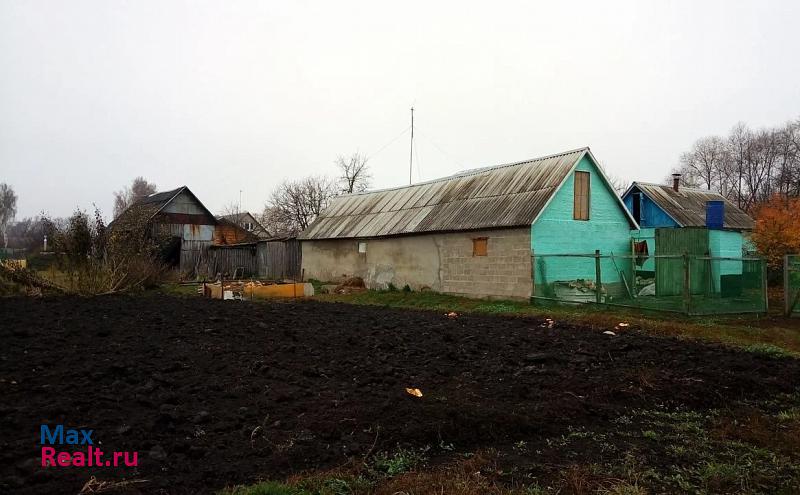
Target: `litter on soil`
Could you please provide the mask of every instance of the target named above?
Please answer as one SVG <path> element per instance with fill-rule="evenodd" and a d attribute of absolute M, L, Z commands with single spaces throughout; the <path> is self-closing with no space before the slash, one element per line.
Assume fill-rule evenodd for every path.
<path fill-rule="evenodd" d="M 110 296 L 94 298 L 0 298 L 0 394 L 0 493 L 76 493 L 110 482 L 135 481 L 125 486 L 134 493 L 211 493 L 227 485 L 285 476 L 305 470 L 332 468 L 379 451 L 446 444 L 463 453 L 525 439 L 529 446 L 572 428 L 607 422 L 630 410 L 649 407 L 719 408 L 733 400 L 766 398 L 792 390 L 800 373 L 798 360 L 778 359 L 716 346 L 641 335 L 632 330 L 611 339 L 601 331 L 534 319 L 466 314 L 444 319 L 441 313 L 314 302 L 271 302 L 235 304 L 200 298 Z M 93 437 L 108 451 L 139 451 L 140 465 L 135 468 L 41 468 L 39 430 L 42 424 L 94 429 Z M 636 378 L 647 368 L 647 388 Z M 425 395 L 410 394 L 405 388 L 418 387 Z M 671 459 L 654 457 L 651 462 L 670 464 Z"/>

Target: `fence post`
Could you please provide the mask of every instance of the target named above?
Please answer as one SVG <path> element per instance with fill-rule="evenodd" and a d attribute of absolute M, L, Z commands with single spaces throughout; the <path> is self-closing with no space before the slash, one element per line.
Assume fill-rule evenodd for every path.
<path fill-rule="evenodd" d="M 596 283 L 596 303 L 600 304 L 602 301 L 602 286 L 601 273 L 600 254 L 600 250 L 595 250 L 595 261 Z"/>
<path fill-rule="evenodd" d="M 531 268 L 530 270 L 532 287 L 531 285 L 531 296 L 530 298 L 532 303 L 534 301 L 535 293 L 535 254 L 533 249 L 531 249 L 530 260 L 531 258 Z"/>
<path fill-rule="evenodd" d="M 789 264 L 789 254 L 785 255 L 784 256 L 783 279 L 784 283 L 784 313 L 787 317 L 791 316 L 791 312 L 790 299 L 791 299 L 789 277 L 790 277 Z"/>
<path fill-rule="evenodd" d="M 637 295 L 636 288 L 636 241 L 633 239 L 631 239 L 631 260 L 630 264 L 631 272 L 631 279 L 630 283 L 631 295 L 632 299 L 636 299 Z"/>
<path fill-rule="evenodd" d="M 684 310 L 687 315 L 691 314 L 690 313 L 691 299 L 691 284 L 690 269 L 689 256 L 687 252 L 684 252 L 683 257 L 683 269 L 684 273 L 683 282 L 683 300 Z"/>
<path fill-rule="evenodd" d="M 761 270 L 761 274 L 762 292 L 764 312 L 765 316 L 767 316 L 769 311 L 768 295 L 767 272 L 767 267 L 765 259 L 761 259 L 760 262 Z"/>

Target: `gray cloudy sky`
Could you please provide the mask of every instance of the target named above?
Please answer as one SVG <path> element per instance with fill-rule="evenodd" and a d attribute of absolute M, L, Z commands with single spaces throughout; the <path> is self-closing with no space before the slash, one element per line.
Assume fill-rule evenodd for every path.
<path fill-rule="evenodd" d="M 725 132 L 739 120 L 756 127 L 776 125 L 800 115 L 800 60 L 797 56 L 798 1 L 409 2 L 183 1 L 68 1 L 0 0 L 0 181 L 12 184 L 19 196 L 19 218 L 45 210 L 59 216 L 95 202 L 110 215 L 113 193 L 141 174 L 164 190 L 186 183 L 213 212 L 238 199 L 241 188 L 245 208 L 259 211 L 272 188 L 283 179 L 312 174 L 333 174 L 335 156 L 358 150 L 369 155 L 376 188 L 406 183 L 409 147 L 408 133 L 386 146 L 409 126 L 409 107 L 416 106 L 418 168 L 413 180 L 434 178 L 469 168 L 525 159 L 587 145 L 612 173 L 626 179 L 661 180 L 696 137 Z"/>

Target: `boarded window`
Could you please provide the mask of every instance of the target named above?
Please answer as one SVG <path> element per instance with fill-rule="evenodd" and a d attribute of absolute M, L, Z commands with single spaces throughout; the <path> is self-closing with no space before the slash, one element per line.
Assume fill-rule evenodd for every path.
<path fill-rule="evenodd" d="M 473 241 L 473 256 L 487 256 L 488 246 L 488 238 L 483 237 L 481 238 L 475 238 L 471 241 Z"/>
<path fill-rule="evenodd" d="M 587 172 L 576 171 L 574 175 L 574 214 L 573 218 L 576 220 L 589 220 L 590 183 L 590 174 Z"/>

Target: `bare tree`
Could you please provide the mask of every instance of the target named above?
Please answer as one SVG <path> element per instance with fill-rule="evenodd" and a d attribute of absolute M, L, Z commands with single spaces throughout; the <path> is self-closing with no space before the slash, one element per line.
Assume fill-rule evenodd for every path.
<path fill-rule="evenodd" d="M 706 189 L 710 190 L 718 186 L 721 167 L 726 158 L 726 149 L 723 141 L 720 137 L 714 136 L 698 139 L 690 151 L 682 154 L 680 159 L 681 167 L 688 179 L 695 179 L 694 182 L 699 182 Z"/>
<path fill-rule="evenodd" d="M 316 177 L 312 176 L 295 181 L 284 181 L 273 192 L 265 209 L 265 213 L 262 217 L 264 227 L 270 232 L 275 233 L 281 232 L 287 235 L 294 235 L 307 228 L 316 217 L 328 206 L 330 199 L 336 195 L 337 191 L 334 181 L 326 177 Z"/>
<path fill-rule="evenodd" d="M 694 143 L 692 149 L 681 156 L 680 165 L 676 171 L 683 173 L 685 182 L 709 189 L 715 189 L 746 211 L 755 211 L 759 204 L 766 202 L 775 195 L 786 200 L 800 196 L 800 118 L 778 127 L 752 130 L 744 123 L 737 123 L 725 139 L 713 136 L 700 139 Z"/>
<path fill-rule="evenodd" d="M 336 159 L 335 163 L 339 170 L 340 175 L 339 180 L 342 192 L 348 194 L 353 193 L 364 192 L 369 188 L 371 177 L 367 163 L 367 157 L 357 152 L 346 158 L 341 155 Z"/>
<path fill-rule="evenodd" d="M 276 237 L 295 236 L 299 231 L 293 221 L 287 221 L 287 216 L 282 213 L 278 208 L 267 205 L 259 216 L 258 220 L 269 234 Z"/>
<path fill-rule="evenodd" d="M 0 229 L 2 232 L 4 248 L 7 247 L 7 230 L 9 225 L 16 215 L 17 211 L 17 196 L 11 186 L 5 183 L 0 183 Z"/>
<path fill-rule="evenodd" d="M 222 215 L 228 218 L 228 220 L 240 227 L 245 228 L 241 221 L 241 213 L 243 213 L 238 202 L 231 202 L 223 207 L 222 211 Z"/>
<path fill-rule="evenodd" d="M 132 180 L 131 187 L 126 187 L 122 190 L 114 192 L 114 218 L 116 218 L 135 202 L 143 198 L 156 192 L 156 185 L 139 176 Z"/>

